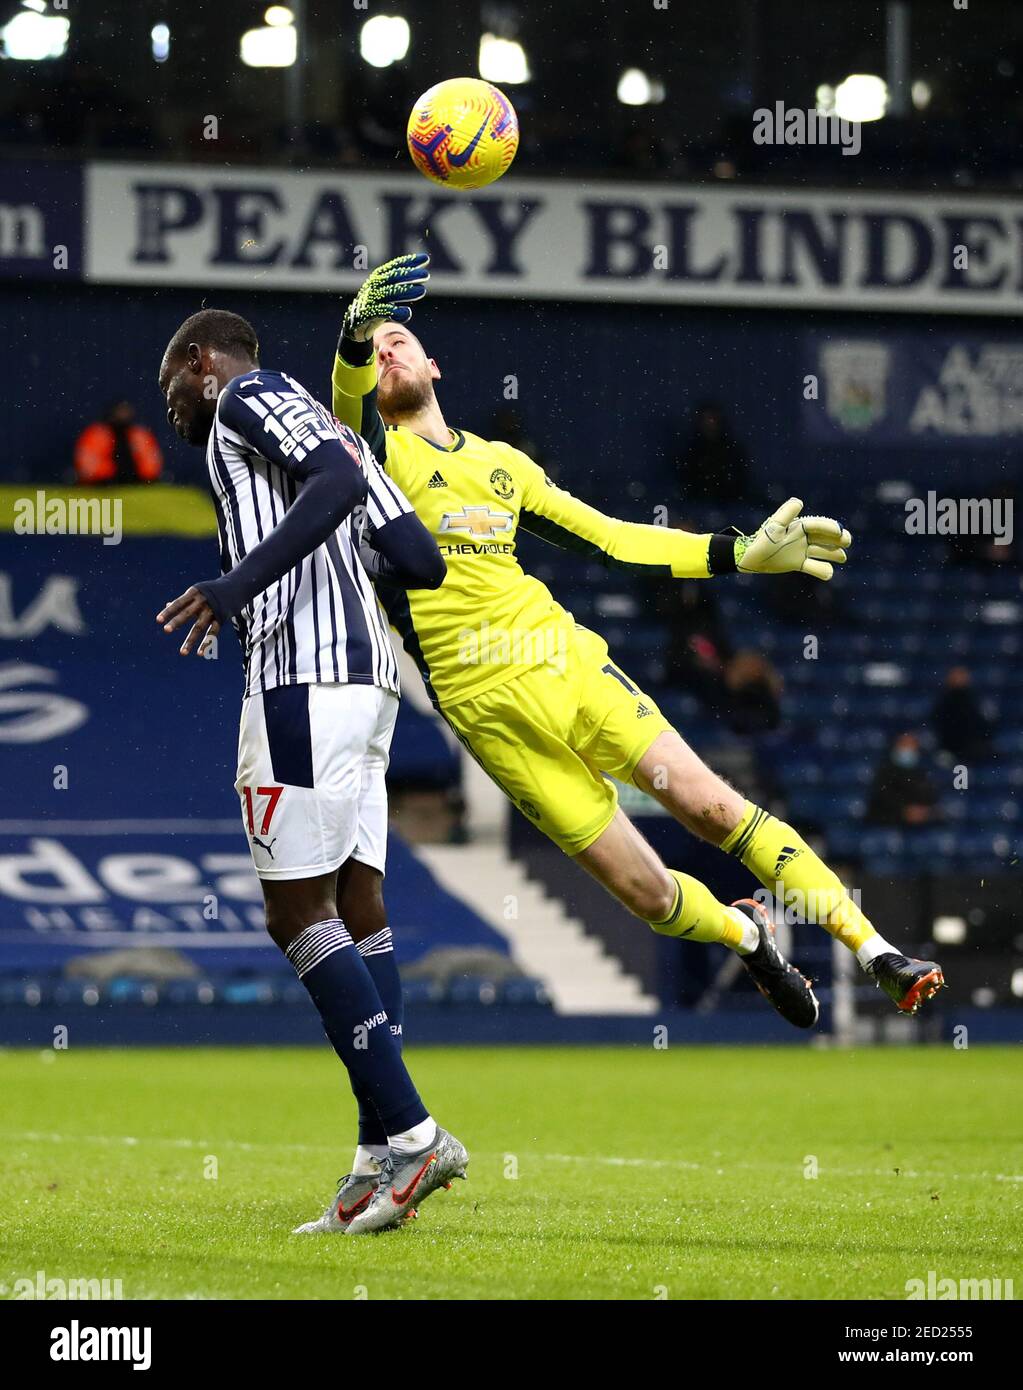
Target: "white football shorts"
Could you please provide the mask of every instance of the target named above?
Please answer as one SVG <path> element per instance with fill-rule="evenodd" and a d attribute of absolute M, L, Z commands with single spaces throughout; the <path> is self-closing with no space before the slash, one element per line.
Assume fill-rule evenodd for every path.
<path fill-rule="evenodd" d="M 261 879 L 284 880 L 314 877 L 337 869 L 351 857 L 384 872 L 387 829 L 386 768 L 399 699 L 391 692 L 369 684 L 334 684 L 285 685 L 246 698 L 242 704 L 236 787 L 256 872 Z"/>

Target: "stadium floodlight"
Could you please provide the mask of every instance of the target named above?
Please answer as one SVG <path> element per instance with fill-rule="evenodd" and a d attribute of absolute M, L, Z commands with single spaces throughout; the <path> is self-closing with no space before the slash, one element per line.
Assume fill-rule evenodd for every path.
<path fill-rule="evenodd" d="M 67 18 L 39 13 L 33 10 L 22 9 L 0 31 L 0 37 L 3 41 L 3 56 L 9 59 L 28 61 L 37 61 L 59 58 L 66 52 L 70 23 Z"/>
<path fill-rule="evenodd" d="M 527 56 L 524 48 L 518 41 L 503 38 L 491 33 L 484 33 L 481 37 L 479 46 L 478 69 L 480 76 L 486 80 L 495 83 L 514 84 L 528 82 L 531 77 Z"/>
<path fill-rule="evenodd" d="M 166 23 L 157 23 L 152 27 L 151 34 L 152 56 L 157 63 L 162 63 L 168 60 L 170 48 L 170 29 Z"/>
<path fill-rule="evenodd" d="M 935 918 L 932 925 L 932 935 L 935 942 L 941 944 L 961 944 L 965 941 L 967 932 L 967 922 L 964 917 L 952 915 L 942 915 Z"/>
<path fill-rule="evenodd" d="M 360 34 L 360 53 L 365 62 L 377 68 L 384 68 L 402 60 L 407 54 L 410 43 L 410 27 L 405 19 L 399 16 L 375 15 L 363 24 Z"/>
<path fill-rule="evenodd" d="M 623 71 L 618 81 L 617 92 L 618 99 L 622 104 L 637 106 L 662 102 L 665 97 L 665 89 L 663 84 L 637 68 L 630 68 Z"/>
<path fill-rule="evenodd" d="M 29 9 L 41 14 L 46 12 L 46 0 L 21 0 L 23 8 Z"/>
<path fill-rule="evenodd" d="M 297 31 L 293 25 L 281 26 L 270 26 L 249 30 L 242 34 L 240 46 L 241 61 L 249 67 L 290 67 L 297 61 Z"/>
<path fill-rule="evenodd" d="M 294 21 L 294 12 L 286 6 L 280 5 L 270 5 L 264 13 L 264 23 L 271 27 L 280 27 L 292 25 Z"/>
<path fill-rule="evenodd" d="M 932 97 L 932 90 L 930 85 L 926 80 L 918 79 L 911 84 L 911 99 L 914 107 L 918 110 L 923 110 L 929 105 Z"/>
<path fill-rule="evenodd" d="M 888 84 L 879 76 L 868 74 L 851 74 L 835 88 L 833 114 L 840 119 L 860 123 L 881 119 L 887 111 L 889 99 Z"/>

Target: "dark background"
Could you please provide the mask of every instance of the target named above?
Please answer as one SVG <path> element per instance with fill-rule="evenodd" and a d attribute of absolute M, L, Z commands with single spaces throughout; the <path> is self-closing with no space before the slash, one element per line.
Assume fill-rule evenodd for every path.
<path fill-rule="evenodd" d="M 303 111 L 297 123 L 288 108 L 288 71 L 245 68 L 237 56 L 241 31 L 261 25 L 266 3 L 248 0 L 219 5 L 159 0 L 70 0 L 70 43 L 65 57 L 46 63 L 5 63 L 0 88 L 0 152 L 207 159 L 392 168 L 401 155 L 406 114 L 416 95 L 444 75 L 475 74 L 479 35 L 486 30 L 523 43 L 533 80 L 510 90 L 523 123 L 522 166 L 537 172 L 704 179 L 718 177 L 814 183 L 826 168 L 843 181 L 919 187 L 1019 187 L 1023 171 L 1023 7 L 1013 0 L 974 0 L 967 10 L 955 10 L 952 0 L 909 0 L 910 82 L 927 82 L 931 101 L 866 128 L 864 156 L 818 163 L 812 151 L 758 147 L 751 141 L 751 110 L 782 100 L 790 107 L 812 107 L 818 84 L 836 84 L 851 72 L 886 73 L 887 6 L 883 3 L 784 0 L 673 0 L 662 10 L 651 0 L 559 0 L 550 4 L 423 0 L 394 0 L 357 9 L 349 0 L 305 0 L 310 43 L 301 82 Z M 407 59 L 386 69 L 373 69 L 359 55 L 359 31 L 369 15 L 404 15 L 412 29 Z M 625 107 L 615 97 L 618 75 L 632 65 L 664 84 L 664 101 L 645 107 Z M 165 63 L 153 62 L 149 32 L 157 22 L 171 27 L 170 54 Z M 202 118 L 216 113 L 221 127 L 215 150 L 202 137 Z M 0 24 L 18 9 L 12 0 L 2 0 Z"/>

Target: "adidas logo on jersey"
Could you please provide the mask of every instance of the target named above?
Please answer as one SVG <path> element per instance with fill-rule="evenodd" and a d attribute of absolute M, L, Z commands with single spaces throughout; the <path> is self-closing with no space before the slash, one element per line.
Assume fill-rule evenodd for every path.
<path fill-rule="evenodd" d="M 774 872 L 776 878 L 780 875 L 782 868 L 799 855 L 803 851 L 796 847 L 783 846 L 775 865 Z"/>
<path fill-rule="evenodd" d="M 427 485 L 429 489 L 442 488 L 446 488 L 448 485 L 438 469 L 432 476 Z"/>
<path fill-rule="evenodd" d="M 637 706 L 637 718 L 642 718 L 651 714 L 651 710 L 644 704 L 640 702 Z"/>

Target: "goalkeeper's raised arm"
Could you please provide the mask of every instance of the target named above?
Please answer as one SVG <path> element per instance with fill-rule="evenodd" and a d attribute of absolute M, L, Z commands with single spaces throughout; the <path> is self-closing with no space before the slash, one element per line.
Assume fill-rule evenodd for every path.
<path fill-rule="evenodd" d="M 386 453 L 386 439 L 376 400 L 377 372 L 372 335 L 384 323 L 406 324 L 412 315 L 411 305 L 426 295 L 429 256 L 422 252 L 398 257 L 372 271 L 350 303 L 345 313 L 332 373 L 332 408 L 335 416 L 362 436 L 382 463 Z"/>

